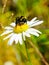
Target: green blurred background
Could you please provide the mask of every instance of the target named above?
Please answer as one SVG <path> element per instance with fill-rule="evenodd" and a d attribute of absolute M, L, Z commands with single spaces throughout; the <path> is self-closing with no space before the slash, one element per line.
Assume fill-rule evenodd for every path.
<path fill-rule="evenodd" d="M 41 34 L 38 38 L 34 36 L 31 37 L 32 41 L 38 48 L 43 55 L 47 62 L 49 63 L 49 0 L 0 0 L 0 34 L 4 31 L 3 28 L 3 26 L 7 26 L 16 19 L 17 16 L 24 16 L 29 20 L 30 20 L 35 17 L 37 17 L 37 19 L 45 21 L 43 22 L 44 23 L 40 25 L 35 27 L 37 29 L 41 31 L 42 32 L 42 36 Z M 5 41 L 4 42 L 2 37 L 0 37 L 0 65 L 4 65 L 4 63 L 8 61 L 12 61 L 14 64 L 15 65 L 29 65 L 28 58 L 27 59 L 26 49 L 23 43 L 23 45 L 16 45 L 8 46 L 7 44 L 7 40 Z M 34 48 L 33 48 L 28 44 L 27 48 L 30 55 L 30 59 L 32 63 L 32 65 L 44 65 L 44 64 L 37 53 L 35 52 Z M 5 9 L 4 7 L 5 4 Z"/>

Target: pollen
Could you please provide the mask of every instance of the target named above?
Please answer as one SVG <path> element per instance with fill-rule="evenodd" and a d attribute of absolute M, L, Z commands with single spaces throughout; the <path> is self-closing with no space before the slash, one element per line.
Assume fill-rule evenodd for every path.
<path fill-rule="evenodd" d="M 24 25 L 18 25 L 14 27 L 14 32 L 17 33 L 21 33 L 27 30 L 29 27 L 27 24 L 22 24 Z"/>

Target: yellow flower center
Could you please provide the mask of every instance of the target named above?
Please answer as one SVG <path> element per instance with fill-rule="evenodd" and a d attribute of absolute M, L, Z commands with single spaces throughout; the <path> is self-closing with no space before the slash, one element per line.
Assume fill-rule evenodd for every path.
<path fill-rule="evenodd" d="M 27 24 L 22 24 L 24 25 L 18 25 L 14 27 L 14 32 L 17 33 L 22 33 L 22 32 L 27 30 L 29 27 Z"/>

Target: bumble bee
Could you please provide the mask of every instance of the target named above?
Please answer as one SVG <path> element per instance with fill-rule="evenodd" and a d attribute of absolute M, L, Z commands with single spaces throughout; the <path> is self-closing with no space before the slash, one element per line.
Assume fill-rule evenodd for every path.
<path fill-rule="evenodd" d="M 16 20 L 16 26 L 17 24 L 21 25 L 25 23 L 27 23 L 27 19 L 25 18 L 23 17 L 25 16 L 20 16 L 22 17 L 17 17 Z"/>

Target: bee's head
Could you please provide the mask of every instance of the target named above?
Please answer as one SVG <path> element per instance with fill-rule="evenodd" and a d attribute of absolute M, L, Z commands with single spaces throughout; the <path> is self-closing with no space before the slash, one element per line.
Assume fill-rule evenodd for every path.
<path fill-rule="evenodd" d="M 26 23 L 27 23 L 27 19 L 25 18 L 23 17 L 25 16 L 19 16 L 21 17 L 17 17 L 16 20 L 16 25 L 19 24 L 20 25 Z"/>

